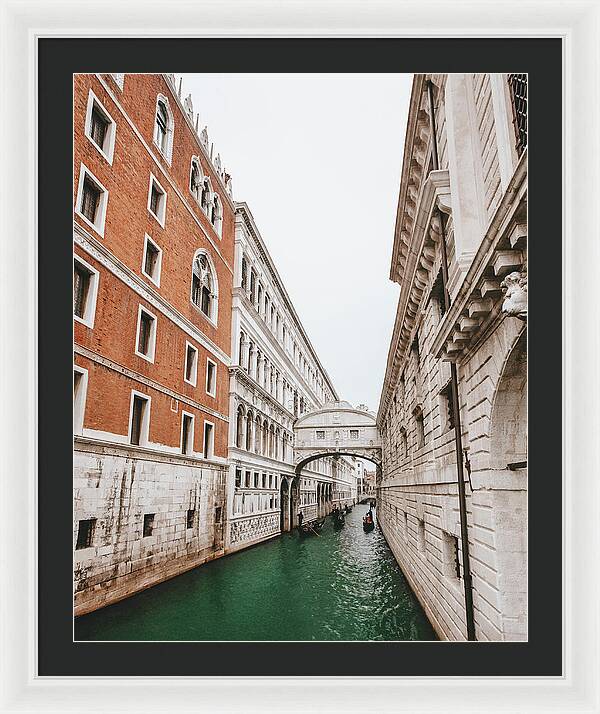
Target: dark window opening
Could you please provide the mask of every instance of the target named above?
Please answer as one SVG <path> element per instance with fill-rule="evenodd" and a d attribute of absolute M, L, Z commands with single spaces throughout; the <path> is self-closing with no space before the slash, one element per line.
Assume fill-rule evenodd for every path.
<path fill-rule="evenodd" d="M 150 346 L 150 340 L 153 321 L 154 323 L 154 318 L 142 310 L 140 317 L 140 323 L 138 343 L 138 352 L 146 356 L 149 354 Z"/>
<path fill-rule="evenodd" d="M 151 188 L 150 209 L 155 216 L 159 217 L 159 214 L 161 203 L 162 194 L 155 184 L 153 183 Z"/>
<path fill-rule="evenodd" d="M 192 430 L 193 418 L 189 415 L 183 413 L 182 440 L 182 454 L 190 454 L 192 447 Z"/>
<path fill-rule="evenodd" d="M 194 526 L 195 513 L 195 509 L 188 509 L 187 513 L 186 524 L 186 528 L 191 530 Z"/>
<path fill-rule="evenodd" d="M 104 144 L 106 137 L 109 122 L 96 106 L 95 104 L 92 110 L 90 132 L 90 136 L 100 149 L 104 149 Z"/>
<path fill-rule="evenodd" d="M 155 275 L 158 263 L 159 251 L 151 242 L 147 240 L 146 245 L 146 254 L 144 268 L 145 273 L 154 279 L 157 276 Z"/>
<path fill-rule="evenodd" d="M 215 509 L 215 523 L 219 523 L 221 522 L 222 512 L 222 506 L 221 508 L 220 506 Z"/>
<path fill-rule="evenodd" d="M 101 191 L 87 176 L 84 179 L 81 203 L 81 212 L 90 222 L 94 223 L 95 221 L 100 199 Z"/>
<path fill-rule="evenodd" d="M 157 143 L 161 150 L 164 151 L 166 147 L 166 142 L 168 122 L 168 116 L 166 107 L 163 102 L 159 102 L 158 104 L 156 120 L 157 128 Z"/>
<path fill-rule="evenodd" d="M 215 376 L 216 366 L 211 362 L 207 362 L 207 380 L 206 389 L 207 393 L 211 394 L 215 394 Z"/>
<path fill-rule="evenodd" d="M 235 486 L 236 488 L 240 488 L 242 484 L 242 473 L 241 469 L 236 469 L 235 474 Z"/>
<path fill-rule="evenodd" d="M 417 433 L 417 448 L 422 448 L 425 443 L 424 418 L 423 413 L 424 412 L 420 411 L 415 414 L 416 427 Z"/>
<path fill-rule="evenodd" d="M 82 549 L 91 547 L 93 540 L 97 519 L 93 518 L 92 519 L 80 520 L 79 522 L 77 538 L 76 549 Z"/>
<path fill-rule="evenodd" d="M 147 402 L 147 400 L 138 396 L 134 396 L 132 416 L 131 430 L 130 443 L 136 445 L 140 445 L 142 425 Z"/>
<path fill-rule="evenodd" d="M 212 456 L 213 450 L 213 425 L 205 422 L 204 429 L 204 458 L 208 458 Z"/>
<path fill-rule="evenodd" d="M 91 273 L 78 263 L 74 263 L 74 314 L 80 318 L 84 317 L 90 281 Z"/>
<path fill-rule="evenodd" d="M 148 537 L 152 535 L 154 527 L 154 523 L 155 513 L 149 514 L 144 514 L 143 527 L 143 538 Z"/>
<path fill-rule="evenodd" d="M 186 376 L 186 380 L 192 382 L 194 376 L 196 357 L 196 351 L 194 347 L 188 344 L 186 352 L 186 368 L 185 372 Z"/>

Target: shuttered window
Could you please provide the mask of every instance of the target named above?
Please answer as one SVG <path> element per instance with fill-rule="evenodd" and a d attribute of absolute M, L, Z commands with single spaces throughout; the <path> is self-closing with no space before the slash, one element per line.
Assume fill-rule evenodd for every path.
<path fill-rule="evenodd" d="M 92 139 L 100 149 L 104 149 L 104 145 L 107 133 L 109 122 L 96 106 L 95 104 L 92 110 L 90 130 L 90 134 Z"/>
<path fill-rule="evenodd" d="M 101 193 L 100 189 L 86 176 L 84 180 L 81 203 L 81 212 L 89 221 L 95 223 Z"/>

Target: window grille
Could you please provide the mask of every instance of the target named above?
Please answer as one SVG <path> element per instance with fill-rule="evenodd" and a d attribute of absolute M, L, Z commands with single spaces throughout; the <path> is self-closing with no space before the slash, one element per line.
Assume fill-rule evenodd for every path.
<path fill-rule="evenodd" d="M 90 280 L 90 273 L 78 264 L 75 264 L 74 269 L 74 314 L 83 319 L 84 317 Z"/>
<path fill-rule="evenodd" d="M 92 110 L 90 133 L 92 139 L 100 149 L 103 149 L 107 130 L 109 123 L 95 105 Z"/>
<path fill-rule="evenodd" d="M 513 123 L 515 131 L 517 154 L 521 155 L 527 146 L 527 74 L 508 74 L 508 81 L 512 105 L 513 117 Z"/>
<path fill-rule="evenodd" d="M 90 179 L 86 176 L 84 180 L 81 205 L 81 212 L 89 221 L 93 223 L 95 222 L 101 191 L 94 185 Z"/>

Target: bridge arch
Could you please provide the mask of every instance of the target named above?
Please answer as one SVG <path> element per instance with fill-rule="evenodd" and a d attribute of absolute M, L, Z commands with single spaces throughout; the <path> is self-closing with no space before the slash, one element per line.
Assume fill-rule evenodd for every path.
<path fill-rule="evenodd" d="M 345 401 L 327 403 L 319 409 L 304 414 L 294 423 L 295 447 L 295 465 L 297 474 L 310 462 L 319 458 L 340 455 L 353 456 L 371 461 L 379 469 L 382 463 L 382 441 L 377 427 L 375 414 L 362 407 L 355 407 Z"/>

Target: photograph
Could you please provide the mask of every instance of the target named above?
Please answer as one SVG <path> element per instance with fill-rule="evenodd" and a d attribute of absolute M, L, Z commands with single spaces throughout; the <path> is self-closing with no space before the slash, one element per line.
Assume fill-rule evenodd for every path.
<path fill-rule="evenodd" d="M 167 73 L 78 73 L 73 75 L 73 642 L 428 642 L 435 649 L 447 642 L 528 642 L 528 169 L 528 73 L 229 72 Z"/>

